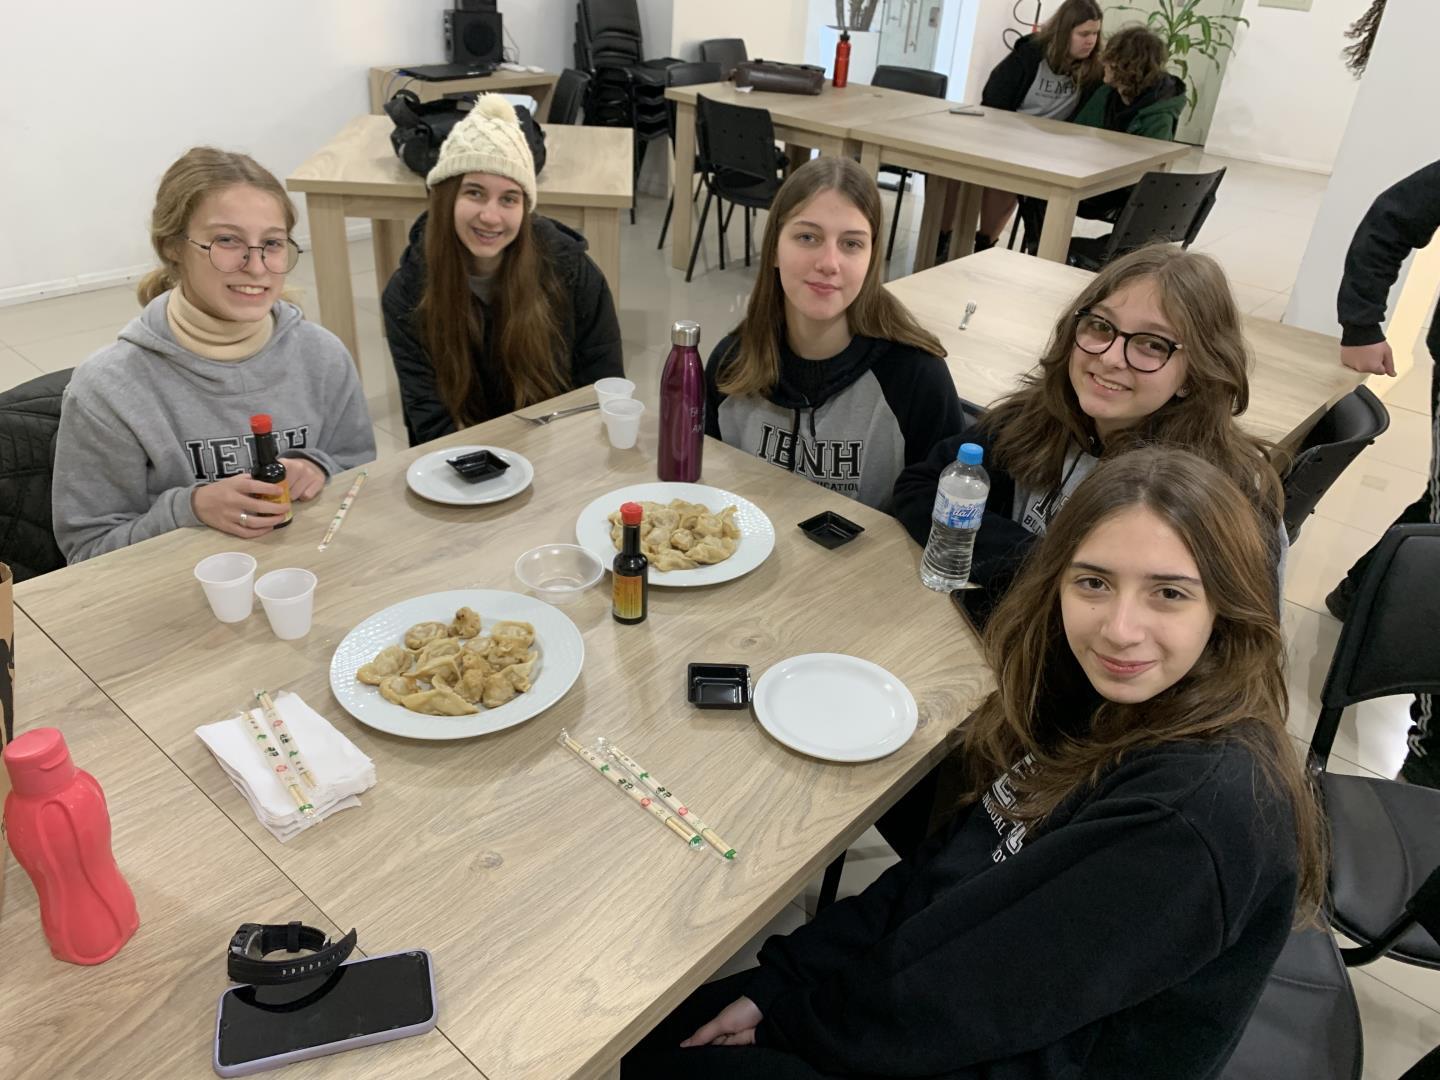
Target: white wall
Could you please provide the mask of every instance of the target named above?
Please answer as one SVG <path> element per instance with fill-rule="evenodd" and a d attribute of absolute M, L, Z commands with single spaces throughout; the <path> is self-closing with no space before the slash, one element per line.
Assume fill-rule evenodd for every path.
<path fill-rule="evenodd" d="M 1440 145 L 1429 109 L 1416 95 L 1418 76 L 1434 62 L 1434 43 L 1440 36 L 1440 9 L 1430 0 L 1390 0 L 1365 74 L 1344 131 L 1335 164 L 1286 312 L 1286 322 L 1337 335 L 1336 295 L 1343 270 L 1344 257 L 1358 223 L 1381 190 L 1440 157 Z M 1406 278 L 1404 270 L 1391 296 L 1390 313 Z"/>
<path fill-rule="evenodd" d="M 710 38 L 739 37 L 744 39 L 749 57 L 781 61 L 800 61 L 806 54 L 806 44 L 809 28 L 809 0 L 723 0 L 717 4 L 704 0 L 674 0 L 671 45 L 671 55 L 684 60 L 697 60 L 699 42 Z M 832 22 L 834 4 L 829 5 Z"/>
<path fill-rule="evenodd" d="M 1309 12 L 1245 4 L 1241 14 L 1250 20 L 1250 26 L 1238 28 L 1236 48 L 1227 66 L 1205 148 L 1215 154 L 1321 172 L 1331 171 L 1359 85 L 1343 65 L 1341 50 L 1350 43 L 1342 33 L 1368 6 L 1363 0 L 1314 0 Z M 1404 6 L 1407 0 L 1393 0 L 1391 7 Z M 1434 0 L 1412 0 L 1430 7 Z M 1423 66 L 1410 74 L 1418 78 Z"/>
<path fill-rule="evenodd" d="M 963 94 L 954 93 L 955 85 L 959 80 L 953 75 L 951 98 L 978 104 L 985 83 L 994 67 L 1008 54 L 1014 35 L 1003 34 L 1007 28 L 1013 28 L 1022 34 L 1031 33 L 1030 25 L 1018 23 L 1014 16 L 1015 4 L 1010 0 L 978 0 L 973 27 L 968 73 Z M 1039 22 L 1044 22 L 1060 5 L 1060 0 L 1043 0 Z M 1028 19 L 1033 16 L 1035 5 L 1032 0 L 1019 0 L 1018 9 Z"/>
<path fill-rule="evenodd" d="M 61 3 L 6 4 L 6 24 L 0 42 L 0 271 L 0 303 L 133 278 L 152 265 L 146 227 L 156 184 L 171 160 L 201 142 L 249 152 L 282 179 L 351 118 L 368 110 L 368 66 L 443 61 L 441 18 L 447 0 L 252 0 L 242 8 L 183 0 L 148 0 L 143 5 L 71 0 Z M 501 0 L 505 27 L 523 62 L 555 70 L 570 63 L 574 0 Z"/>

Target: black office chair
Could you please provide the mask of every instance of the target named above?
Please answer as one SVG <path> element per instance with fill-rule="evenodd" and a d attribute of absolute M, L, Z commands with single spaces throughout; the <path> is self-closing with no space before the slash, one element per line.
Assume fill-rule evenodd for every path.
<path fill-rule="evenodd" d="M 66 566 L 66 561 L 55 542 L 51 514 L 51 494 L 55 437 L 58 429 L 62 397 L 74 369 L 41 375 L 0 394 L 0 561 L 8 564 L 17 583 Z"/>
<path fill-rule="evenodd" d="M 546 123 L 573 125 L 578 123 L 590 77 L 583 72 L 567 67 L 562 72 L 556 85 Z"/>
<path fill-rule="evenodd" d="M 667 70 L 667 86 L 699 85 L 721 81 L 720 66 L 717 62 L 704 61 L 675 64 Z M 674 206 L 674 192 L 672 188 L 657 248 L 663 249 Z M 668 129 L 673 154 L 676 131 L 676 107 L 674 101 L 667 101 Z M 693 168 L 695 172 L 700 172 L 698 153 Z M 692 199 L 698 197 L 698 184 Z M 700 183 L 704 184 L 702 172 Z"/>
<path fill-rule="evenodd" d="M 1343 951 L 1347 965 L 1368 962 L 1382 951 L 1396 959 L 1425 967 L 1440 968 L 1440 945 L 1432 934 L 1439 919 L 1413 926 L 1402 917 L 1406 904 L 1440 862 L 1440 790 L 1383 779 L 1337 774 L 1325 769 L 1344 710 L 1354 704 L 1387 695 L 1440 693 L 1440 524 L 1392 526 L 1375 548 L 1346 620 L 1322 690 L 1320 715 L 1311 742 L 1308 765 L 1320 786 L 1331 831 L 1331 924 L 1358 945 Z"/>
<path fill-rule="evenodd" d="M 721 72 L 720 80 L 730 79 L 737 64 L 748 60 L 748 54 L 744 40 L 737 38 L 726 38 L 722 39 L 709 39 L 701 42 L 699 46 L 700 61 L 718 64 Z"/>
<path fill-rule="evenodd" d="M 1227 169 L 1222 168 L 1209 174 L 1146 173 L 1134 188 L 1116 220 L 1115 227 L 1108 235 L 1094 238 L 1071 238 L 1067 261 L 1070 265 L 1096 271 L 1115 257 L 1157 240 L 1176 242 L 1187 248 L 1195 239 L 1214 205 L 1217 191 Z M 1037 246 L 1043 219 L 1043 204 L 1033 234 Z M 1027 220 L 1027 244 L 1032 236 Z"/>
<path fill-rule="evenodd" d="M 944 98 L 948 88 L 948 76 L 931 70 L 892 65 L 878 65 L 871 80 L 871 85 L 937 98 Z M 910 170 L 898 166 L 882 165 L 879 171 L 893 173 L 898 177 L 895 204 L 886 253 L 887 261 L 891 258 L 906 184 L 911 174 Z"/>
<path fill-rule="evenodd" d="M 1340 400 L 1325 413 L 1307 435 L 1284 476 L 1285 505 L 1283 519 L 1290 543 L 1295 542 L 1303 524 L 1325 493 L 1363 450 L 1388 429 L 1389 415 L 1385 407 L 1367 387 L 1362 385 Z"/>
<path fill-rule="evenodd" d="M 744 208 L 745 265 L 750 265 L 752 241 L 752 212 L 770 206 L 783 181 L 778 165 L 773 124 L 768 110 L 730 105 L 714 101 L 701 95 L 697 101 L 697 144 L 707 190 L 686 274 L 686 282 L 691 281 L 711 202 L 717 202 L 717 232 L 720 270 L 725 268 L 725 234 L 735 206 Z M 731 204 L 730 216 L 723 211 L 726 200 Z"/>

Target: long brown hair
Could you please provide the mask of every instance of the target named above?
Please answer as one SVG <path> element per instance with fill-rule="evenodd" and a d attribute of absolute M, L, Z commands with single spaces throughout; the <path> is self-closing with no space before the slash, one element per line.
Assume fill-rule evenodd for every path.
<path fill-rule="evenodd" d="M 1102 58 L 1102 65 L 1109 68 L 1110 83 L 1126 103 L 1132 102 L 1162 78 L 1169 60 L 1168 46 L 1160 36 L 1144 26 L 1132 26 L 1121 30 L 1106 42 Z"/>
<path fill-rule="evenodd" d="M 1235 740 L 1248 749 L 1265 777 L 1289 803 L 1297 842 L 1301 921 L 1310 919 L 1320 907 L 1326 881 L 1326 834 L 1319 805 L 1286 729 L 1285 649 L 1278 614 L 1278 588 L 1260 521 L 1232 479 L 1198 456 L 1174 449 L 1148 448 L 1128 453 L 1101 465 L 1068 500 L 988 622 L 983 644 L 998 685 L 965 725 L 961 752 L 969 777 L 966 802 L 974 802 L 998 776 L 1029 754 L 1035 767 L 1010 774 L 1018 805 L 1004 815 L 1017 821 L 1042 822 L 1068 795 L 1094 784 L 1102 773 L 1136 751 L 1176 741 Z M 1061 616 L 1060 590 L 1077 548 L 1097 526 L 1121 511 L 1143 506 L 1166 523 L 1187 546 L 1199 569 L 1205 595 L 1216 616 L 1208 644 L 1192 669 L 1173 686 L 1145 702 L 1129 704 L 1102 701 L 1082 734 L 1056 727 L 1053 709 L 1038 707 L 1058 662 L 1072 662 Z"/>
<path fill-rule="evenodd" d="M 161 266 L 143 277 L 137 288 L 138 301 L 144 306 L 166 291 L 177 286 L 181 279 L 180 244 L 186 234 L 190 220 L 202 200 L 210 194 L 237 185 L 248 185 L 274 196 L 280 204 L 288 233 L 293 231 L 297 217 L 295 208 L 282 185 L 272 174 L 248 155 L 202 146 L 190 149 L 167 168 L 159 184 L 150 223 L 151 242 Z"/>
<path fill-rule="evenodd" d="M 1220 467 L 1277 523 L 1284 498 L 1269 444 L 1243 432 L 1233 420 L 1248 407 L 1250 358 L 1237 305 L 1223 271 L 1212 257 L 1163 244 L 1152 244 L 1109 262 L 1060 313 L 1038 370 L 1022 377 L 1020 389 L 995 404 L 981 423 L 992 436 L 993 456 L 1025 488 L 1047 490 L 1059 485 L 1068 452 L 1075 447 L 1089 449 L 1099 439 L 1092 419 L 1081 410 L 1069 373 L 1077 311 L 1100 303 L 1128 284 L 1147 278 L 1155 282 L 1162 310 L 1181 338 L 1188 367 L 1185 397 L 1175 396 L 1149 416 L 1107 437 L 1103 449 L 1106 456 L 1140 445 L 1158 444 L 1190 450 Z"/>
<path fill-rule="evenodd" d="M 1040 50 L 1051 70 L 1060 75 L 1070 75 L 1081 87 L 1100 80 L 1100 67 L 1101 41 L 1097 39 L 1096 46 L 1086 59 L 1075 59 L 1070 54 L 1070 42 L 1073 31 L 1080 24 L 1091 21 L 1103 21 L 1103 11 L 1096 0 L 1064 0 L 1060 7 L 1041 27 L 1033 39 L 1033 44 Z"/>
<path fill-rule="evenodd" d="M 498 366 L 503 382 L 514 391 L 511 402 L 485 402 L 475 367 L 475 354 L 485 342 L 482 312 L 469 287 L 471 256 L 458 237 L 454 223 L 454 207 L 464 176 L 454 176 L 432 187 L 424 236 L 426 275 L 424 290 L 416 311 L 418 330 L 434 368 L 440 398 L 459 428 L 483 420 L 487 409 L 507 412 L 551 397 L 571 387 L 562 326 L 571 304 L 548 257 L 541 251 L 535 235 L 532 211 L 526 206 L 515 239 L 505 248 L 495 286 L 490 352 L 484 361 Z"/>
<path fill-rule="evenodd" d="M 942 358 L 947 354 L 937 338 L 918 323 L 910 312 L 882 286 L 880 248 L 882 213 L 878 189 L 873 179 L 855 162 L 845 157 L 822 157 L 803 164 L 784 182 L 771 205 L 761 248 L 759 269 L 742 324 L 736 329 L 737 343 L 727 355 L 717 384 L 722 393 L 740 395 L 766 395 L 774 389 L 779 377 L 780 355 L 779 346 L 785 332 L 784 294 L 776 264 L 779 238 L 785 223 L 816 195 L 834 190 L 862 212 L 870 229 L 870 261 L 859 292 L 845 313 L 850 333 L 904 344 Z"/>

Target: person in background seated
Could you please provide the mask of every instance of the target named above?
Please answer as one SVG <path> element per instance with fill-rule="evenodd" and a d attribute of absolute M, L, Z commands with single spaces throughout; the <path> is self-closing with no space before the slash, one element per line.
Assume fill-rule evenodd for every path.
<path fill-rule="evenodd" d="M 610 376 L 623 376 L 621 337 L 611 291 L 579 233 L 535 213 L 536 185 L 533 157 L 513 107 L 501 96 L 486 94 L 449 134 L 427 179 L 430 207 L 411 228 L 409 244 L 382 297 L 384 327 L 395 367 L 410 445 L 417 445 Z"/>
<path fill-rule="evenodd" d="M 1105 266 L 1061 312 L 1038 370 L 1024 376 L 1019 389 L 996 403 L 977 425 L 937 445 L 924 461 L 905 469 L 895 485 L 895 513 L 918 544 L 926 544 L 940 474 L 965 441 L 982 445 L 991 486 L 982 525 L 977 535 L 970 580 L 983 588 L 965 593 L 968 611 L 982 621 L 1004 593 L 1022 558 L 1100 459 L 1141 445 L 1158 444 L 1188 450 L 1221 467 L 1248 497 L 1273 540 L 1272 572 L 1281 575 L 1284 552 L 1282 485 L 1266 444 L 1240 430 L 1234 419 L 1248 408 L 1250 359 L 1238 309 L 1222 268 L 1209 256 L 1157 243 L 1124 255 Z"/>
<path fill-rule="evenodd" d="M 297 214 L 279 181 L 249 156 L 198 146 L 169 166 L 160 183 L 151 220 L 151 242 L 162 266 L 142 279 L 137 294 L 145 310 L 121 331 L 118 340 L 79 364 L 66 390 L 57 437 L 51 511 L 57 543 L 71 564 L 183 527 L 204 525 L 247 540 L 264 536 L 281 520 L 277 486 L 252 480 L 251 414 L 269 413 L 278 436 L 292 499 L 301 502 L 315 498 L 331 475 L 375 459 L 375 441 L 364 394 L 348 351 L 332 333 L 306 320 L 298 307 L 282 298 L 285 279 L 301 254 L 291 235 Z"/>
<path fill-rule="evenodd" d="M 874 181 L 849 158 L 825 157 L 801 165 L 782 185 L 768 215 L 757 277 L 742 324 L 714 347 L 707 366 L 706 434 L 872 507 L 889 511 L 895 479 L 903 467 L 921 461 L 935 441 L 961 429 L 960 405 L 939 341 L 881 286 L 880 198 Z"/>
<path fill-rule="evenodd" d="M 1407 256 L 1415 250 L 1427 247 L 1440 223 L 1440 164 L 1437 160 L 1381 192 L 1357 228 L 1346 257 L 1338 299 L 1338 318 L 1342 325 L 1341 360 L 1346 366 L 1369 374 L 1395 376 L 1394 356 L 1382 329 L 1389 293 Z M 1440 522 L 1440 318 L 1433 318 L 1425 342 L 1433 363 L 1430 398 L 1431 455 L 1426 485 L 1419 498 L 1403 511 L 1393 524 Z M 1432 695 L 1418 695 L 1411 708 L 1413 725 L 1408 736 L 1409 750 L 1399 777 L 1411 783 L 1440 788 L 1440 731 L 1434 727 L 1435 705 Z M 1344 622 L 1371 557 L 1369 551 L 1356 562 L 1324 602 L 1332 615 Z"/>
<path fill-rule="evenodd" d="M 902 860 L 857 896 L 836 901 L 799 930 L 765 941 L 756 968 L 701 987 L 623 1059 L 623 1080 L 734 1078 L 925 1077 L 935 1080 L 1196 1079 L 1217 1077 L 1238 1042 L 1293 925 L 1313 921 L 1323 902 L 1326 878 L 1325 830 L 1318 802 L 1286 731 L 1285 651 L 1265 531 L 1232 477 L 1193 454 L 1149 447 L 1106 462 L 1075 492 L 995 614 L 983 640 L 998 685 L 966 723 L 958 751 L 969 781 L 954 821 L 912 859 Z"/>
<path fill-rule="evenodd" d="M 1005 58 L 993 69 L 982 91 L 981 106 L 1059 120 L 1070 120 L 1085 91 L 1100 81 L 1099 62 L 1103 10 L 1095 0 L 1065 0 L 1037 33 L 1020 37 Z M 1010 220 L 1018 199 L 1011 193 L 987 188 L 982 197 L 980 225 L 974 246 L 978 252 L 994 245 Z M 941 221 L 952 221 L 954 197 L 953 191 Z M 942 233 L 941 244 L 948 249 L 948 233 Z"/>

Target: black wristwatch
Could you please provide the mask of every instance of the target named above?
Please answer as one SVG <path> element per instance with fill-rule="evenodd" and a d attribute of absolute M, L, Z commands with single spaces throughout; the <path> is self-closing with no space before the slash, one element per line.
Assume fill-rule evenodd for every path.
<path fill-rule="evenodd" d="M 334 943 L 320 930 L 295 921 L 288 924 L 242 924 L 231 938 L 228 949 L 227 970 L 231 981 L 256 985 L 284 984 L 331 972 L 347 959 L 357 942 L 357 930 L 353 930 Z M 264 955 L 281 950 L 292 953 L 309 950 L 308 955 L 280 960 L 264 960 Z"/>

